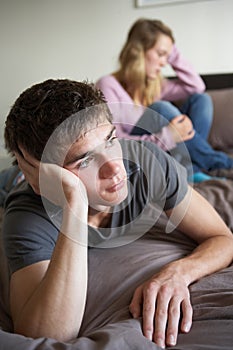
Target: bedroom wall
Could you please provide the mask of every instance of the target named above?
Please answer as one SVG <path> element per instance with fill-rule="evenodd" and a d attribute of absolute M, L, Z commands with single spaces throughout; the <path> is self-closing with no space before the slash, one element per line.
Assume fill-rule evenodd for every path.
<path fill-rule="evenodd" d="M 192 62 L 200 73 L 216 73 L 233 72 L 233 23 L 232 19 L 233 11 L 233 0 L 218 0 L 188 1 L 180 3 L 140 8 L 135 8 L 135 0 L 4 0 L 0 0 L 0 43 L 1 47 L 0 64 L 1 89 L 0 98 L 0 169 L 8 162 L 3 146 L 3 131 L 5 118 L 13 102 L 22 91 L 33 84 L 48 78 L 69 78 L 78 80 L 87 79 L 95 81 L 98 77 L 114 70 L 117 64 L 117 57 L 130 25 L 139 17 L 148 17 L 159 18 L 173 28 L 178 45 Z M 165 74 L 171 74 L 170 70 L 165 70 Z"/>

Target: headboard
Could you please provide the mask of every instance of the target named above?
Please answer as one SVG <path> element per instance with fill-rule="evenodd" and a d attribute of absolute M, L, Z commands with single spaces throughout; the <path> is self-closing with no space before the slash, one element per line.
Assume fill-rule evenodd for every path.
<path fill-rule="evenodd" d="M 220 74 L 216 73 L 218 74 L 205 74 L 201 75 L 201 76 L 205 83 L 206 84 L 207 90 L 219 89 L 223 89 L 233 87 L 233 73 L 226 73 Z"/>

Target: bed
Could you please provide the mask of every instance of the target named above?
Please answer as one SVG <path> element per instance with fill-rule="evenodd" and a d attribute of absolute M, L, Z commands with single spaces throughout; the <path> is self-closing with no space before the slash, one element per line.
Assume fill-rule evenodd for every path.
<path fill-rule="evenodd" d="M 162 216 L 157 227 L 152 229 L 139 239 L 127 245 L 116 248 L 106 249 L 91 248 L 89 252 L 89 281 L 86 308 L 79 336 L 69 342 L 60 342 L 54 339 L 43 338 L 33 339 L 19 335 L 13 334 L 8 301 L 9 285 L 9 277 L 7 264 L 4 255 L 2 245 L 0 240 L 0 350 L 134 350 L 152 350 L 161 349 L 156 344 L 146 339 L 142 334 L 141 319 L 133 319 L 130 314 L 128 308 L 133 292 L 139 284 L 157 271 L 165 264 L 186 255 L 194 249 L 195 243 L 177 231 L 164 235 L 165 216 Z M 191 331 L 187 334 L 179 333 L 177 345 L 166 349 L 193 350 L 233 350 L 233 264 L 218 272 L 204 278 L 190 286 L 191 296 L 194 313 Z M 210 136 L 210 142 L 217 148 L 231 153 L 233 149 L 233 122 L 233 97 L 232 74 L 230 74 L 229 85 L 227 76 L 223 77 L 226 81 L 220 87 L 212 84 L 211 77 L 205 76 L 208 91 L 213 99 L 215 110 L 214 121 Z M 220 171 L 212 175 L 224 176 L 224 179 L 207 181 L 193 186 L 211 202 L 233 232 L 233 171 Z M 0 208 L 0 226 L 4 209 Z"/>

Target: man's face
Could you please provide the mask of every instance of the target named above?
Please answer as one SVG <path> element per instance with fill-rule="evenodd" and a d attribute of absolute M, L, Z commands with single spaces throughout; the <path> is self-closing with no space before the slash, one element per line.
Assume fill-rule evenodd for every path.
<path fill-rule="evenodd" d="M 68 152 L 64 163 L 64 167 L 72 172 L 79 177 L 84 184 L 86 188 L 90 207 L 96 210 L 102 210 L 106 207 L 113 206 L 123 201 L 126 197 L 128 193 L 127 182 L 127 176 L 122 157 L 122 150 L 120 144 L 115 135 L 115 127 L 111 124 L 107 122 L 87 132 L 84 137 L 81 138 L 72 145 Z"/>

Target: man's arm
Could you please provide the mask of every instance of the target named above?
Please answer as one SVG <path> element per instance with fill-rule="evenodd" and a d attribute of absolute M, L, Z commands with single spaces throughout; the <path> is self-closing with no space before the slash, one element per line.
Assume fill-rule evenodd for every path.
<path fill-rule="evenodd" d="M 188 193 L 180 204 L 171 211 L 167 211 L 167 215 L 172 216 L 174 221 L 178 222 L 178 229 L 193 239 L 199 244 L 195 250 L 190 255 L 169 264 L 163 268 L 160 272 L 138 287 L 134 294 L 130 307 L 130 311 L 135 318 L 142 314 L 143 320 L 143 332 L 145 336 L 154 341 L 163 348 L 166 344 L 171 346 L 176 344 L 179 324 L 181 318 L 181 331 L 186 332 L 190 330 L 192 322 L 192 310 L 188 286 L 195 281 L 227 266 L 232 262 L 233 256 L 233 238 L 232 234 L 220 217 L 210 204 L 201 196 L 196 191 L 189 188 Z"/>
<path fill-rule="evenodd" d="M 55 202 L 63 207 L 63 214 L 62 225 L 51 260 L 37 263 L 16 271 L 12 276 L 10 286 L 10 291 L 11 309 L 15 332 L 31 337 L 36 338 L 41 336 L 52 337 L 63 341 L 67 341 L 77 336 L 82 320 L 85 306 L 87 285 L 87 209 L 88 211 L 87 199 L 80 202 L 80 181 L 77 177 L 67 170 L 53 165 L 43 165 L 42 172 L 46 176 L 46 180 L 47 189 L 43 188 L 47 198 Z M 24 158 L 17 154 L 17 158 L 19 165 L 23 170 L 27 179 L 32 186 L 35 192 L 39 192 L 38 184 L 39 168 L 39 163 L 27 154 Z M 63 195 L 59 195 L 56 191 L 60 186 L 55 184 L 61 180 L 64 191 Z M 85 191 L 83 191 L 82 198 L 85 199 Z M 78 216 L 74 214 L 78 212 Z"/>

